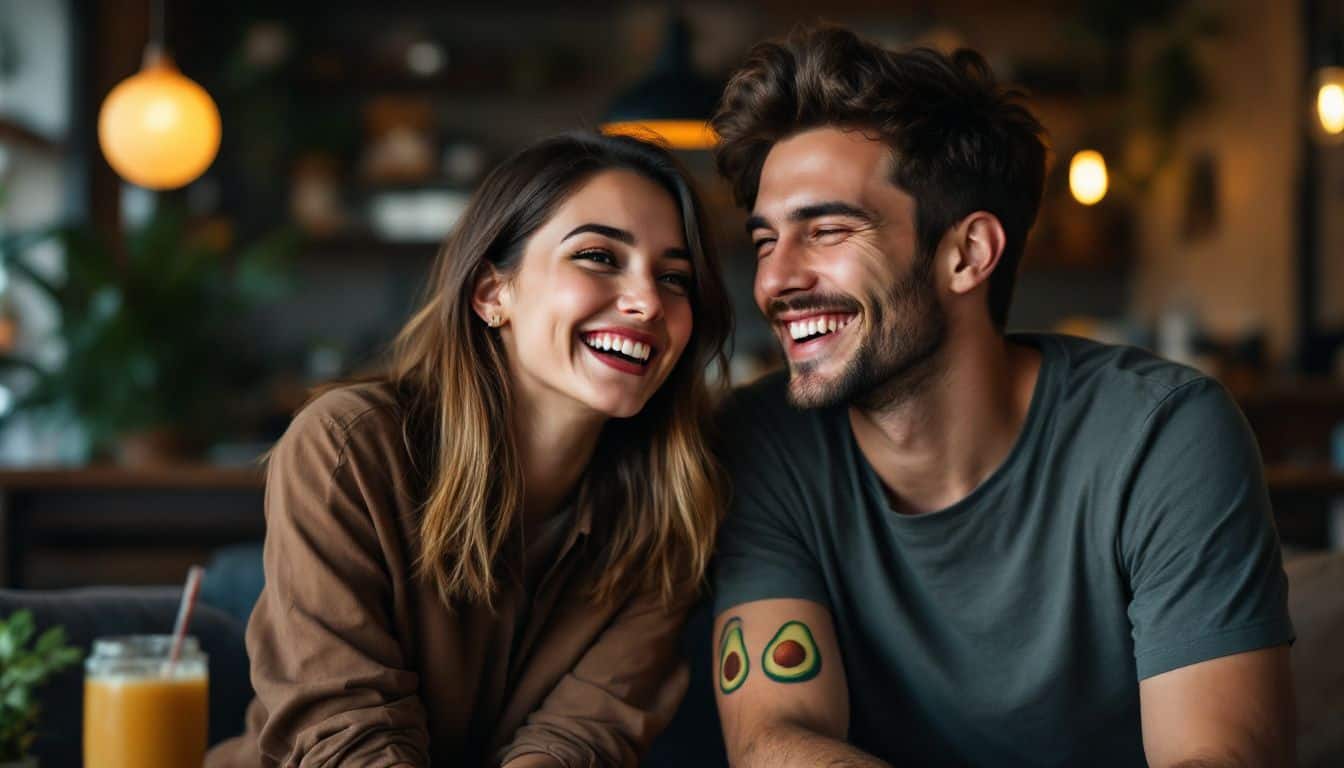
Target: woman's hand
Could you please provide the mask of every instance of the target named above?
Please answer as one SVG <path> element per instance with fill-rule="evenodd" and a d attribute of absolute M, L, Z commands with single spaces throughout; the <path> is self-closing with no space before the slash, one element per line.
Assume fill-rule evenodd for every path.
<path fill-rule="evenodd" d="M 563 768 L 563 764 L 557 759 L 548 755 L 537 753 L 532 753 L 520 756 L 506 763 L 502 768 Z"/>

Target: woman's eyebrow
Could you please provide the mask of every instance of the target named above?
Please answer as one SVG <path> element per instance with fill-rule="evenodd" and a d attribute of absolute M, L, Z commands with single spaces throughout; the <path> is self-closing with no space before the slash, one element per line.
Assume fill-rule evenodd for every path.
<path fill-rule="evenodd" d="M 636 244 L 636 239 L 631 232 L 613 226 L 596 223 L 585 223 L 572 230 L 562 238 L 561 242 L 583 233 L 591 232 L 632 246 Z"/>

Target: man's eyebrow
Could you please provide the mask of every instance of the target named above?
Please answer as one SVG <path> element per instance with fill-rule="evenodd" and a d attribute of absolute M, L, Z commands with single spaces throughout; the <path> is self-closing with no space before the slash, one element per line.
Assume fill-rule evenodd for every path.
<path fill-rule="evenodd" d="M 876 220 L 876 216 L 866 209 L 841 201 L 826 201 L 799 207 L 790 212 L 787 218 L 791 221 L 800 222 L 830 215 L 840 215 L 852 217 L 870 223 Z M 746 229 L 749 234 L 757 228 L 769 228 L 770 224 L 765 218 L 759 215 L 751 215 L 746 222 Z"/>
<path fill-rule="evenodd" d="M 788 218 L 792 221 L 799 222 L 830 215 L 841 215 L 859 219 L 868 222 L 874 221 L 877 217 L 866 209 L 841 201 L 827 201 L 800 207 L 791 211 Z"/>
<path fill-rule="evenodd" d="M 632 245 L 636 244 L 636 239 L 631 232 L 612 226 L 595 223 L 585 223 L 572 230 L 562 238 L 561 243 L 579 234 L 590 232 L 621 242 L 627 245 Z"/>

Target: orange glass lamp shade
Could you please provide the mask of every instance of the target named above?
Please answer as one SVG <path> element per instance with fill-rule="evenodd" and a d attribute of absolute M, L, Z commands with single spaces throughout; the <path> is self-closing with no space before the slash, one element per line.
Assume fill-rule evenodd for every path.
<path fill-rule="evenodd" d="M 642 139 L 651 137 L 665 143 L 673 149 L 696 150 L 711 149 L 718 143 L 718 136 L 706 121 L 700 120 L 649 119 L 641 120 L 610 122 L 602 125 L 602 132 L 611 135 L 624 135 Z"/>
<path fill-rule="evenodd" d="M 111 167 L 124 179 L 142 187 L 161 190 L 181 187 L 196 179 L 210 166 L 219 149 L 221 133 L 220 115 L 215 103 L 201 86 L 182 75 L 167 56 L 148 51 L 142 70 L 114 87 L 102 105 L 98 126 L 99 143 Z"/>

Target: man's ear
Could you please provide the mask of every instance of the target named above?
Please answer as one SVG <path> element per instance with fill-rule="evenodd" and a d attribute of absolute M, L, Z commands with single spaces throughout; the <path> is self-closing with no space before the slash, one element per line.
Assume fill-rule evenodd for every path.
<path fill-rule="evenodd" d="M 489 327 L 497 328 L 508 322 L 507 306 L 509 293 L 507 281 L 492 264 L 484 263 L 477 269 L 472 295 L 472 305 L 475 312 Z"/>
<path fill-rule="evenodd" d="M 964 218 L 954 229 L 953 234 L 957 247 L 955 252 L 949 287 L 954 293 L 963 294 L 969 293 L 987 281 L 999 262 L 1005 246 L 1006 234 L 998 218 L 989 212 L 977 211 Z"/>

